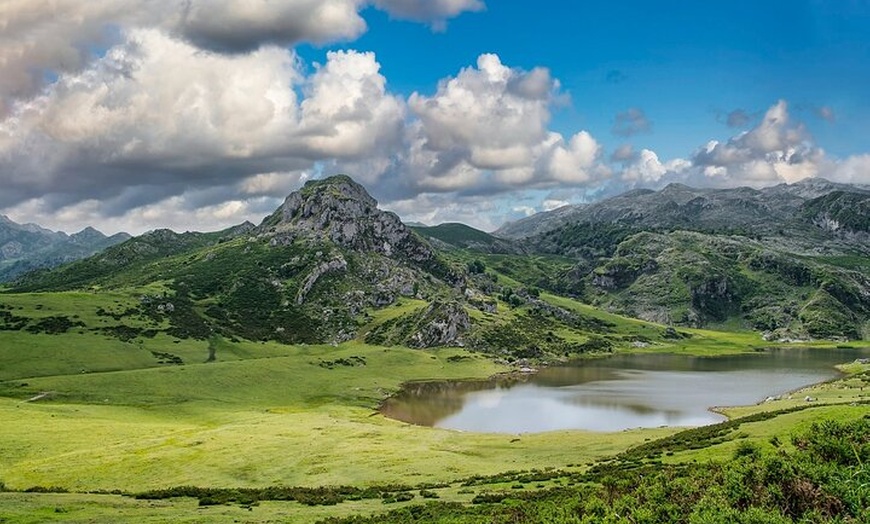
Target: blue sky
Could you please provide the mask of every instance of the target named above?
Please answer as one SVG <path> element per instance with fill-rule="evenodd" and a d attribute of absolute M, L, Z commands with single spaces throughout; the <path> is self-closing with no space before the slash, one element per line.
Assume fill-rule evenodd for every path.
<path fill-rule="evenodd" d="M 616 113 L 639 106 L 654 124 L 653 131 L 634 140 L 668 157 L 688 154 L 699 145 L 698 137 L 727 139 L 731 134 L 724 122 L 727 113 L 738 108 L 758 117 L 779 99 L 789 100 L 795 114 L 812 126 L 812 134 L 826 150 L 842 156 L 866 151 L 870 124 L 870 2 L 850 0 L 841 2 L 819 1 L 651 2 L 641 1 L 572 3 L 559 0 L 541 0 L 534 2 L 489 2 L 484 12 L 467 13 L 449 22 L 446 32 L 434 32 L 423 24 L 393 20 L 388 14 L 371 8 L 365 14 L 370 30 L 356 41 L 324 47 L 302 46 L 299 52 L 309 62 L 322 62 L 327 50 L 347 48 L 375 51 L 392 91 L 431 93 L 439 80 L 469 65 L 482 53 L 497 53 L 504 63 L 521 68 L 548 67 L 572 98 L 568 106 L 553 112 L 554 127 L 567 135 L 581 128 L 596 131 L 605 144 L 615 147 L 624 141 L 610 133 Z M 819 118 L 816 113 L 822 106 L 834 110 L 836 125 Z"/>
<path fill-rule="evenodd" d="M 70 231 L 92 224 L 104 230 L 139 232 L 157 227 L 212 230 L 248 220 L 257 222 L 306 180 L 342 171 L 356 177 L 386 207 L 408 220 L 428 222 L 460 221 L 488 230 L 527 214 L 610 195 L 636 187 L 660 188 L 672 181 L 711 187 L 766 186 L 818 176 L 849 183 L 870 183 L 870 0 L 730 2 L 521 2 L 473 0 L 191 0 L 185 4 L 170 0 L 9 0 L 0 39 L 0 215 Z"/>

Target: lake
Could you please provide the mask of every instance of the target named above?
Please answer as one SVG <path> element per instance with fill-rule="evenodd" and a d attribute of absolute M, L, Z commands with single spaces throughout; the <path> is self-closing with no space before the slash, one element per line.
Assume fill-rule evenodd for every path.
<path fill-rule="evenodd" d="M 446 381 L 406 384 L 401 392 L 384 403 L 381 411 L 388 417 L 420 425 L 476 432 L 509 433 L 528 433 L 575 429 L 608 432 L 640 427 L 681 426 L 699 426 L 723 421 L 726 417 L 710 411 L 710 407 L 756 404 L 771 396 L 785 395 L 792 390 L 838 377 L 834 365 L 870 356 L 870 350 L 834 349 L 778 349 L 754 353 L 712 357 L 698 357 L 668 354 L 628 354 L 583 361 L 575 364 L 541 369 L 539 373 L 477 381 Z"/>

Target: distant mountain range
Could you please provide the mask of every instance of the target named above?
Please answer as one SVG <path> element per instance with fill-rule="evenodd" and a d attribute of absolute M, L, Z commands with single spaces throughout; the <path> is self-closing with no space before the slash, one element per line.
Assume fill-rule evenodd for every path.
<path fill-rule="evenodd" d="M 870 210 L 866 207 L 870 191 L 870 186 L 839 184 L 815 177 L 791 185 L 784 184 L 762 189 L 743 187 L 731 189 L 704 189 L 673 183 L 658 191 L 638 189 L 591 204 L 570 205 L 505 224 L 494 232 L 495 236 L 510 239 L 526 239 L 577 223 L 618 225 L 642 230 L 679 229 L 709 232 L 738 232 L 756 235 L 777 233 L 781 230 L 797 229 L 804 233 L 811 232 L 820 224 L 843 233 L 870 231 Z"/>
<path fill-rule="evenodd" d="M 494 234 L 523 244 L 529 252 L 561 255 L 576 260 L 572 270 L 561 277 L 562 289 L 592 304 L 627 315 L 668 324 L 758 329 L 773 338 L 845 337 L 857 339 L 870 333 L 867 322 L 870 311 L 870 188 L 812 179 L 789 185 L 784 184 L 768 188 L 700 189 L 672 183 L 659 191 L 636 190 L 592 204 L 568 206 L 505 225 Z"/>
<path fill-rule="evenodd" d="M 0 282 L 8 281 L 35 269 L 53 267 L 92 255 L 108 247 L 132 238 L 124 232 L 109 237 L 90 227 L 71 235 L 46 229 L 34 224 L 19 224 L 0 214 Z"/>
<path fill-rule="evenodd" d="M 128 240 L 87 258 L 53 270 L 27 274 L 16 283 L 16 292 L 82 289 L 163 289 L 134 313 L 167 320 L 174 335 L 206 338 L 216 333 L 230 337 L 298 343 L 338 342 L 355 338 L 376 344 L 422 347 L 459 344 L 518 357 L 567 354 L 627 343 L 628 338 L 600 319 L 616 313 L 666 325 L 761 331 L 768 339 L 870 339 L 870 188 L 815 180 L 758 190 L 746 188 L 711 190 L 672 184 L 659 191 L 637 190 L 589 205 L 571 206 L 518 221 L 489 234 L 461 224 L 408 227 L 395 215 L 378 209 L 376 201 L 353 179 L 343 175 L 309 182 L 258 225 L 247 223 L 216 233 L 177 233 L 161 229 Z M 599 308 L 602 316 L 592 318 L 539 299 L 541 291 L 575 298 Z M 6 227 L 22 238 L 50 237 L 115 242 L 91 230 L 68 237 L 32 226 Z M 69 246 L 58 251 L 72 257 Z"/>

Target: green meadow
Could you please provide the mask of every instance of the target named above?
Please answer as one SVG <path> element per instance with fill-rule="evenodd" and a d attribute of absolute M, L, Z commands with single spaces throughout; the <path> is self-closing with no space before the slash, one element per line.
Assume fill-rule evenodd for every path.
<path fill-rule="evenodd" d="M 0 522 L 71 522 L 309 522 L 324 518 L 376 513 L 420 503 L 428 497 L 469 505 L 480 492 L 497 488 L 531 492 L 561 485 L 594 464 L 638 446 L 683 433 L 679 428 L 632 430 L 609 434 L 575 431 L 517 435 L 479 434 L 416 426 L 384 418 L 376 408 L 406 381 L 483 378 L 511 370 L 486 356 L 458 348 L 425 350 L 367 345 L 357 340 L 338 345 L 288 345 L 212 337 L 208 340 L 179 339 L 162 332 L 154 319 L 126 316 L 123 323 L 157 333 L 119 338 L 117 315 L 137 304 L 136 293 L 61 293 L 1 295 L 0 304 L 15 317 L 37 321 L 67 316 L 77 324 L 61 334 L 53 334 L 50 320 L 37 330 L 0 330 L 0 481 L 6 492 L 0 493 Z M 791 433 L 827 416 L 848 420 L 866 415 L 868 394 L 867 366 L 850 366 L 846 379 L 814 387 L 808 394 L 819 399 L 811 408 L 741 425 L 723 441 L 665 456 L 666 463 L 728 459 L 742 440 L 768 443 L 775 435 L 785 442 Z M 210 488 L 263 488 L 271 486 L 350 486 L 359 488 L 388 485 L 414 496 L 413 500 L 366 498 L 322 506 L 266 500 L 251 504 L 198 505 L 194 497 L 142 500 L 120 495 L 183 486 Z M 766 344 L 755 334 L 684 330 L 693 336 L 632 349 L 710 354 L 753 350 Z M 628 336 L 648 336 L 663 327 L 606 313 L 564 298 L 543 295 L 553 304 L 611 323 L 618 332 Z M 797 398 L 725 410 L 731 418 L 803 406 Z M 371 314 L 371 328 L 422 306 L 420 301 L 409 300 Z M 508 471 L 553 471 L 533 482 L 517 483 L 499 476 Z M 484 488 L 463 488 L 463 479 L 482 476 Z"/>

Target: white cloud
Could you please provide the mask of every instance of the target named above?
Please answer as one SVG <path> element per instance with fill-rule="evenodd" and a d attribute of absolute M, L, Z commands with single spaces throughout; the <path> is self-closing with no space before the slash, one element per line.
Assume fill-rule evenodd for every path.
<path fill-rule="evenodd" d="M 191 208 L 190 201 L 197 199 L 188 193 L 183 193 L 165 199 L 129 209 L 107 221 L 104 212 L 104 202 L 94 199 L 86 200 L 60 208 L 54 208 L 38 197 L 24 202 L 3 211 L 13 220 L 19 222 L 34 222 L 51 229 L 71 233 L 95 225 L 107 235 L 123 231 L 133 234 L 139 234 L 152 229 L 168 228 L 178 231 L 216 231 L 239 224 L 247 220 L 256 224 L 280 205 L 282 199 L 261 196 L 236 198 Z"/>
<path fill-rule="evenodd" d="M 846 183 L 870 184 L 870 154 L 863 154 L 849 157 L 842 161 L 837 162 L 824 174 L 835 181 Z"/>
<path fill-rule="evenodd" d="M 245 53 L 267 45 L 291 46 L 303 41 L 321 44 L 354 39 L 366 31 L 366 23 L 359 13 L 373 2 L 369 0 L 92 0 L 4 0 L 0 5 L 0 117 L 11 109 L 15 102 L 28 99 L 36 94 L 58 74 L 78 72 L 96 59 L 95 50 L 123 40 L 126 33 L 135 29 L 155 28 L 191 43 L 198 48 L 225 53 Z M 467 11 L 477 11 L 485 6 L 477 0 L 377 0 L 377 6 L 398 17 L 431 23 L 442 28 L 446 20 Z"/>
<path fill-rule="evenodd" d="M 628 182 L 633 186 L 657 186 L 672 180 L 682 178 L 693 168 L 692 163 L 688 160 L 680 158 L 673 159 L 663 163 L 654 151 L 647 149 L 643 149 L 633 157 L 634 161 L 625 163 L 619 178 L 623 181 Z"/>
<path fill-rule="evenodd" d="M 512 207 L 512 212 L 520 215 L 526 217 L 531 216 L 538 212 L 534 207 L 526 206 L 518 206 L 513 208 Z"/>
<path fill-rule="evenodd" d="M 327 62 L 310 78 L 307 96 L 301 105 L 302 112 L 301 129 L 308 147 L 320 157 L 349 158 L 360 158 L 390 151 L 401 136 L 404 117 L 404 105 L 399 99 L 386 93 L 386 80 L 379 72 L 380 67 L 373 53 L 361 53 L 354 51 L 329 52 Z"/>
<path fill-rule="evenodd" d="M 502 224 L 504 219 L 499 210 L 497 200 L 487 196 L 469 196 L 459 197 L 449 194 L 422 194 L 406 199 L 401 199 L 383 203 L 382 207 L 396 213 L 408 222 L 420 222 L 433 225 L 446 222 L 458 222 L 466 224 L 484 231 L 492 231 Z"/>
<path fill-rule="evenodd" d="M 409 108 L 420 123 L 409 128 L 409 147 L 402 164 L 405 176 L 415 180 L 417 188 L 432 191 L 470 189 L 496 191 L 525 186 L 558 183 L 585 184 L 608 174 L 598 163 L 601 148 L 588 132 L 579 132 L 566 141 L 561 134 L 548 130 L 551 106 L 561 99 L 559 82 L 551 77 L 548 70 L 541 68 L 525 71 L 508 67 L 495 54 L 484 54 L 477 59 L 477 68 L 465 68 L 455 77 L 442 79 L 435 94 L 430 97 L 413 92 L 408 102 Z"/>
<path fill-rule="evenodd" d="M 240 193 L 247 196 L 263 196 L 282 197 L 286 196 L 289 190 L 299 187 L 312 176 L 311 171 L 296 171 L 294 172 L 277 172 L 261 173 L 247 177 L 239 182 L 237 186 Z"/>
<path fill-rule="evenodd" d="M 307 80 L 300 74 L 294 53 L 270 46 L 242 56 L 207 53 L 155 30 L 143 30 L 132 33 L 130 41 L 110 49 L 105 57 L 77 75 L 65 75 L 42 96 L 18 107 L 13 115 L 0 124 L 0 180 L 9 191 L 0 196 L 0 205 L 49 193 L 63 193 L 67 201 L 118 194 L 131 185 L 160 186 L 164 191 L 140 193 L 129 205 L 147 203 L 186 188 L 237 183 L 258 174 L 310 169 L 315 161 L 328 158 L 364 159 L 379 152 L 390 152 L 400 138 L 404 111 L 402 102 L 385 92 L 385 80 L 372 53 L 330 52 L 326 63 Z M 307 96 L 300 104 L 293 86 L 304 85 Z"/>
<path fill-rule="evenodd" d="M 438 153 L 465 150 L 464 159 L 474 167 L 484 169 L 496 169 L 530 164 L 531 154 L 527 145 L 540 143 L 546 136 L 545 126 L 549 119 L 550 92 L 559 87 L 545 72 L 536 73 L 537 83 L 541 83 L 544 76 L 549 88 L 544 92 L 536 91 L 537 97 L 529 98 L 509 88 L 522 84 L 522 77 L 530 74 L 504 66 L 497 55 L 485 54 L 478 57 L 477 68 L 464 68 L 458 76 L 440 82 L 437 93 L 430 98 L 413 92 L 409 100 L 410 107 L 423 123 L 423 132 L 429 149 Z"/>
<path fill-rule="evenodd" d="M 563 200 L 559 200 L 547 199 L 542 202 L 541 206 L 543 211 L 550 211 L 566 206 L 570 204 L 570 202 Z"/>
<path fill-rule="evenodd" d="M 354 39 L 367 29 L 360 12 L 371 5 L 395 17 L 423 22 L 441 30 L 449 17 L 486 8 L 480 0 L 114 0 L 6 0 L 0 5 L 0 213 L 69 230 L 92 224 L 137 231 L 157 227 L 214 229 L 247 219 L 258 221 L 287 193 L 311 177 L 340 172 L 352 174 L 407 218 L 427 221 L 462 220 L 487 230 L 530 209 L 547 209 L 569 200 L 542 196 L 516 203 L 529 189 L 595 191 L 612 175 L 599 142 L 587 130 L 564 135 L 550 129 L 551 111 L 568 97 L 546 67 L 523 70 L 505 65 L 496 54 L 482 54 L 474 64 L 441 81 L 430 94 L 415 93 L 406 101 L 389 92 L 374 53 L 334 51 L 308 75 L 291 47 L 301 41 L 324 43 Z M 868 182 L 868 155 L 833 160 L 817 147 L 801 124 L 792 121 L 783 100 L 769 109 L 757 126 L 726 141 L 712 141 L 689 160 L 662 161 L 654 151 L 624 144 L 610 158 L 621 166 L 619 181 L 654 186 L 673 180 L 702 181 L 708 185 L 764 185 L 819 175 L 846 182 Z M 641 109 L 633 108 L 618 116 L 615 131 L 626 136 L 651 130 L 651 125 Z M 817 115 L 833 121 L 834 111 L 822 106 Z"/>
<path fill-rule="evenodd" d="M 626 168 L 622 174 L 622 179 L 637 182 L 657 182 L 667 173 L 667 169 L 660 161 L 656 153 L 647 149 L 642 149 L 639 154 L 637 160 Z"/>
<path fill-rule="evenodd" d="M 545 172 L 542 174 L 542 178 L 548 178 L 561 183 L 576 185 L 583 185 L 609 176 L 609 170 L 599 163 L 602 149 L 596 140 L 586 130 L 573 135 L 566 145 L 558 133 L 550 133 L 550 142 L 546 148 L 548 159 Z"/>
<path fill-rule="evenodd" d="M 870 183 L 870 155 L 861 155 L 838 159 L 830 157 L 816 145 L 802 123 L 793 121 L 786 101 L 780 100 L 769 108 L 756 126 L 725 141 L 711 140 L 697 150 L 691 160 L 677 159 L 662 163 L 653 151 L 643 149 L 635 161 L 625 165 L 620 178 L 636 185 L 657 187 L 672 181 L 679 181 L 700 186 L 727 187 L 743 186 L 762 187 L 783 183 L 792 183 L 809 178 L 820 177 L 847 183 Z"/>
<path fill-rule="evenodd" d="M 784 182 L 792 183 L 808 177 L 820 176 L 827 163 L 824 152 L 812 144 L 803 125 L 799 123 L 792 123 L 788 110 L 788 105 L 784 100 L 780 100 L 766 111 L 761 122 L 753 128 L 724 142 L 713 140 L 696 152 L 692 161 L 704 175 L 705 179 L 717 185 L 747 185 L 758 187 Z"/>
<path fill-rule="evenodd" d="M 0 123 L 0 178 L 5 186 L 31 197 L 46 192 L 82 193 L 108 191 L 134 184 L 149 184 L 213 182 L 246 171 L 238 164 L 267 159 L 277 153 L 292 153 L 293 145 L 286 144 L 298 125 L 298 103 L 292 86 L 301 80 L 293 53 L 276 48 L 264 48 L 248 55 L 230 56 L 205 53 L 154 30 L 134 31 L 129 42 L 110 49 L 105 57 L 77 75 L 65 75 L 43 95 L 25 104 L 19 104 L 11 117 Z M 262 166 L 249 166 L 254 173 L 263 171 Z M 40 162 L 27 161 L 36 154 Z"/>

